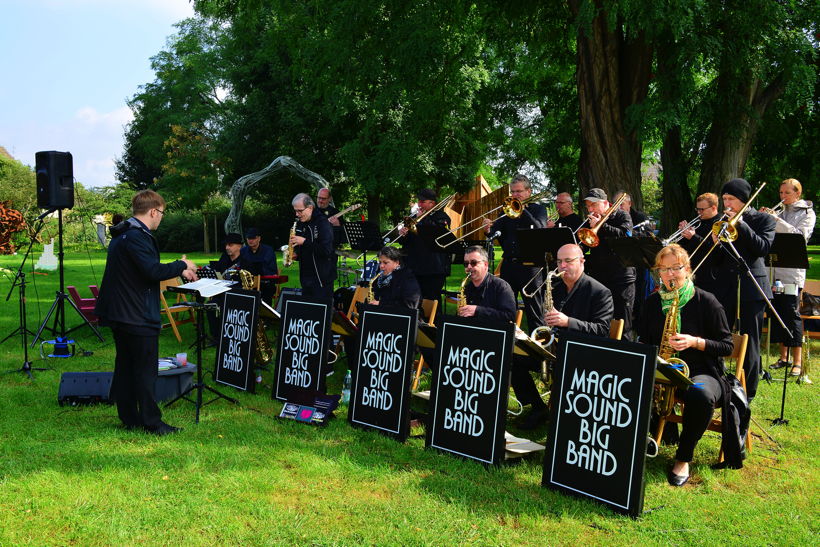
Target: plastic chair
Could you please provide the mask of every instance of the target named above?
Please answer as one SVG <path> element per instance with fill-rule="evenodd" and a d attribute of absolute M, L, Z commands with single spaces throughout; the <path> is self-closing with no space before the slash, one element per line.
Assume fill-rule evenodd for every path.
<path fill-rule="evenodd" d="M 96 297 L 90 298 L 81 298 L 75 286 L 66 286 L 67 289 L 72 299 L 79 309 L 80 311 L 87 320 L 92 323 L 97 323 L 100 319 L 94 314 L 94 310 L 96 303 Z"/>

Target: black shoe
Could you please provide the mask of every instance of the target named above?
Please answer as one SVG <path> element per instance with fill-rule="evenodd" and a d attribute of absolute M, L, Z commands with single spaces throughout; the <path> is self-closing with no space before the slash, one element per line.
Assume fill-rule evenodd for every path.
<path fill-rule="evenodd" d="M 525 419 L 519 424 L 518 428 L 525 430 L 532 430 L 547 422 L 549 414 L 548 407 L 544 406 L 544 407 L 533 409 Z"/>
<path fill-rule="evenodd" d="M 780 369 L 791 365 L 793 363 L 779 359 L 777 362 L 769 366 L 769 369 L 774 370 Z"/>
<path fill-rule="evenodd" d="M 682 487 L 688 482 L 690 478 L 690 474 L 684 475 L 677 475 L 673 473 L 670 467 L 667 477 L 669 484 L 676 487 Z"/>
<path fill-rule="evenodd" d="M 165 423 L 161 421 L 160 425 L 150 429 L 146 429 L 147 432 L 158 436 L 163 436 L 176 433 L 182 430 L 182 428 L 175 427 Z"/>
<path fill-rule="evenodd" d="M 130 431 L 141 429 L 143 427 L 139 424 L 129 424 L 123 423 L 119 425 L 119 427 L 125 430 Z"/>

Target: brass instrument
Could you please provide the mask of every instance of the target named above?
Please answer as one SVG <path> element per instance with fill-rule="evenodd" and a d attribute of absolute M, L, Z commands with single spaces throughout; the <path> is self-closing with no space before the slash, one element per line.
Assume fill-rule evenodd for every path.
<path fill-rule="evenodd" d="M 554 203 L 549 203 L 551 204 L 546 205 L 547 215 L 547 221 L 557 222 L 560 217 L 557 211 L 557 209 Z"/>
<path fill-rule="evenodd" d="M 597 234 L 600 228 L 615 211 L 618 210 L 621 204 L 625 199 L 628 194 L 622 194 L 610 207 L 604 214 L 594 228 L 579 228 L 576 233 L 579 243 L 583 244 L 590 248 L 596 247 L 601 243 Z"/>
<path fill-rule="evenodd" d="M 255 330 L 256 344 L 255 358 L 258 365 L 266 365 L 271 361 L 273 354 L 272 348 L 267 337 L 262 319 L 260 318 L 257 322 L 256 332 Z M 254 290 L 254 277 L 252 273 L 247 270 L 241 269 L 238 273 L 242 289 L 249 290 Z"/>
<path fill-rule="evenodd" d="M 374 300 L 374 292 L 373 288 L 377 278 L 381 276 L 384 272 L 380 271 L 373 277 L 369 283 L 369 289 L 367 294 L 364 300 L 364 304 L 368 304 Z"/>
<path fill-rule="evenodd" d="M 679 305 L 679 292 L 673 282 L 671 288 L 674 292 L 674 299 L 666 315 L 658 355 L 658 360 L 673 365 L 680 365 L 682 374 L 689 378 L 689 367 L 683 360 L 673 356 L 677 353 L 670 345 L 671 338 L 677 334 L 677 317 Z M 675 403 L 674 396 L 676 387 L 670 383 L 662 382 L 655 382 L 654 405 L 657 412 L 660 416 L 668 416 L 673 412 Z"/>
<path fill-rule="evenodd" d="M 401 228 L 405 228 L 409 231 L 415 233 L 417 232 L 416 224 L 417 224 L 428 215 L 439 210 L 442 210 L 448 206 L 455 197 L 455 192 L 443 200 L 438 202 L 435 206 L 420 215 L 414 216 L 407 216 L 393 228 L 387 232 L 381 237 L 385 244 L 385 245 L 389 245 L 398 240 L 401 236 L 400 234 L 392 239 L 388 239 L 390 235 L 395 231 L 399 231 Z M 363 256 L 364 253 L 357 258 L 357 260 Z"/>
<path fill-rule="evenodd" d="M 291 243 L 291 239 L 296 235 L 296 231 L 297 221 L 294 222 L 290 231 L 289 236 L 288 244 L 282 248 L 283 252 L 283 264 L 286 268 L 293 264 L 295 256 L 295 252 L 293 244 Z"/>
<path fill-rule="evenodd" d="M 471 275 L 468 274 L 462 282 L 460 288 L 457 298 L 457 309 L 460 309 L 467 305 L 467 301 L 465 289 L 468 283 L 471 279 Z"/>
<path fill-rule="evenodd" d="M 476 221 L 481 220 L 499 209 L 503 210 L 503 213 L 497 217 L 499 219 L 505 216 L 515 219 L 520 217 L 523 213 L 526 205 L 545 197 L 549 192 L 545 191 L 537 194 L 532 195 L 524 200 L 520 200 L 512 196 L 506 196 L 503 204 L 488 211 L 451 230 L 451 232 L 445 233 L 436 238 L 436 244 L 440 247 L 444 248 L 451 244 L 465 239 L 477 232 L 484 229 L 484 224 L 454 239 L 453 232 L 471 224 Z"/>
<path fill-rule="evenodd" d="M 666 238 L 661 240 L 661 244 L 665 247 L 671 244 L 676 243 L 683 238 L 683 232 L 692 229 L 696 229 L 701 224 L 701 220 L 699 215 L 697 215 L 683 227 L 679 229 Z"/>
<path fill-rule="evenodd" d="M 717 239 L 692 272 L 694 274 L 706 260 L 713 250 L 717 247 L 720 242 L 726 243 L 730 243 L 736 240 L 738 236 L 736 225 L 741 219 L 746 210 L 764 187 L 766 186 L 766 182 L 762 182 L 760 186 L 743 206 L 731 219 L 725 220 L 728 216 L 725 211 L 721 219 L 715 222 L 712 227 L 712 233 Z M 708 238 L 705 238 L 692 254 L 693 255 L 698 251 L 700 247 Z"/>
<path fill-rule="evenodd" d="M 530 335 L 530 337 L 554 355 L 556 351 L 550 350 L 556 339 L 554 330 L 551 326 L 544 325 L 534 329 Z M 545 284 L 546 286 L 544 298 L 544 305 L 543 309 L 545 314 L 554 308 L 554 304 L 552 294 L 552 278 L 561 278 L 566 272 L 556 270 L 548 272 Z M 551 383 L 551 376 L 548 362 L 544 360 L 541 365 L 541 378 L 549 390 Z"/>
<path fill-rule="evenodd" d="M 761 211 L 772 215 L 779 216 L 785 209 L 785 204 L 783 199 L 778 204 L 771 208 L 762 208 Z"/>

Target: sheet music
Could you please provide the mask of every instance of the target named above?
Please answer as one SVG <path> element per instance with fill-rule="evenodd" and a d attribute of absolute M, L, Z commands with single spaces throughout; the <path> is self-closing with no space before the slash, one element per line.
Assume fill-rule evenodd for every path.
<path fill-rule="evenodd" d="M 203 297 L 211 297 L 229 291 L 236 282 L 227 280 L 221 280 L 205 278 L 194 282 L 187 283 L 181 286 L 184 290 L 197 291 Z"/>

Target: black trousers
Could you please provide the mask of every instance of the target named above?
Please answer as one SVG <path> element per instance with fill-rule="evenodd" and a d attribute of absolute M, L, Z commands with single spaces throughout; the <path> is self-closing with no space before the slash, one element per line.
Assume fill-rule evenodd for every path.
<path fill-rule="evenodd" d="M 419 284 L 421 292 L 421 296 L 423 299 L 434 300 L 438 301 L 446 281 L 446 274 L 425 274 L 415 276 Z"/>
<path fill-rule="evenodd" d="M 544 288 L 539 289 L 532 297 L 525 296 L 521 290 L 526 285 L 527 293 L 532 293 L 533 289 L 543 282 L 543 272 L 536 276 L 539 268 L 521 265 L 513 260 L 503 260 L 501 267 L 500 277 L 509 283 L 517 299 L 520 292 L 524 307 L 524 311 L 527 321 L 527 329 L 529 333 L 537 327 L 544 325 L 543 311 Z M 536 277 L 531 283 L 527 284 L 534 276 Z"/>
<path fill-rule="evenodd" d="M 740 333 L 749 335 L 748 345 L 743 368 L 746 376 L 746 388 L 748 399 L 750 404 L 756 393 L 759 381 L 761 367 L 760 344 L 760 337 L 763 324 L 764 311 L 767 306 L 765 301 L 740 301 Z"/>
<path fill-rule="evenodd" d="M 111 389 L 112 395 L 115 399 L 119 418 L 127 426 L 142 426 L 148 429 L 154 429 L 161 424 L 161 412 L 155 400 L 155 386 L 158 370 L 158 335 L 145 336 L 135 335 L 119 329 L 112 329 L 116 350 L 115 367 Z"/>
<path fill-rule="evenodd" d="M 776 318 L 771 317 L 771 342 L 783 343 L 787 347 L 802 347 L 803 326 L 798 309 L 800 294 L 800 289 L 797 295 L 775 294 L 772 301 L 774 307 L 780 316 L 786 326 L 791 332 L 787 333 L 780 325 Z"/>
<path fill-rule="evenodd" d="M 695 447 L 707 429 L 713 415 L 714 409 L 720 407 L 722 400 L 722 389 L 719 381 L 711 375 L 696 375 L 690 379 L 699 386 L 691 386 L 683 392 L 684 407 L 681 432 L 678 447 L 675 458 L 679 461 L 686 462 L 692 461 Z"/>
<path fill-rule="evenodd" d="M 631 339 L 633 310 L 635 295 L 635 282 L 617 282 L 608 287 L 612 293 L 614 309 L 613 319 L 624 319 L 623 339 Z"/>
<path fill-rule="evenodd" d="M 333 293 L 334 291 L 332 282 L 327 284 L 323 287 L 316 286 L 306 287 L 302 287 L 302 295 L 307 297 L 318 298 L 322 298 L 327 299 L 333 301 Z"/>
<path fill-rule="evenodd" d="M 522 406 L 531 405 L 533 410 L 540 409 L 546 407 L 535 384 L 531 372 L 540 372 L 540 364 L 533 359 L 517 355 L 513 355 L 511 374 L 511 385 L 517 398 Z"/>

